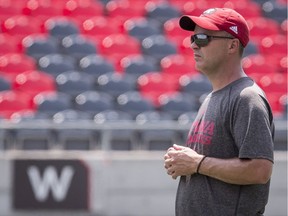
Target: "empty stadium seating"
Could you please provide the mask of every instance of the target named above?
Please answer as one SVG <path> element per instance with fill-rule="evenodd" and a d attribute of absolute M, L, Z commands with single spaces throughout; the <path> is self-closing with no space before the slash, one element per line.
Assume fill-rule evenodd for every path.
<path fill-rule="evenodd" d="M 121 59 L 120 63 L 120 67 L 121 67 L 123 72 L 126 74 L 130 75 L 132 78 L 132 76 L 136 79 L 138 79 L 140 76 L 145 74 L 149 72 L 158 71 L 158 67 L 155 63 L 150 61 L 142 55 L 135 55 L 133 56 L 128 56 Z"/>
<path fill-rule="evenodd" d="M 119 151 L 128 150 L 135 150 L 139 148 L 138 144 L 137 134 L 136 130 L 127 129 L 124 127 L 120 127 L 122 128 L 111 130 L 105 130 L 104 133 L 101 133 L 102 136 L 101 139 L 104 144 L 99 148 L 103 150 L 108 150 L 110 149 Z M 133 116 L 127 112 L 125 112 L 118 110 L 107 110 L 100 112 L 94 116 L 94 122 L 98 125 L 100 126 L 105 124 L 106 123 L 112 123 L 120 125 L 124 125 L 126 123 L 132 122 L 133 120 Z"/>
<path fill-rule="evenodd" d="M 57 53 L 55 54 L 49 54 L 44 56 L 39 59 L 38 59 L 37 63 L 39 70 L 43 71 L 53 76 L 53 77 L 57 77 L 60 74 L 69 71 L 76 70 L 76 61 L 73 57 Z"/>
<path fill-rule="evenodd" d="M 123 112 L 126 112 L 133 116 L 134 119 L 139 113 L 146 111 L 151 111 L 155 109 L 155 108 L 152 102 L 143 96 L 137 91 L 129 91 L 122 94 L 117 97 L 116 106 L 116 108 Z"/>
<path fill-rule="evenodd" d="M 124 28 L 128 33 L 129 35 L 134 37 L 140 40 L 141 41 L 147 37 L 154 35 L 162 34 L 161 29 L 160 27 L 159 29 L 159 24 L 153 20 L 148 20 L 144 18 L 137 18 L 139 19 L 134 18 L 136 19 L 131 19 L 126 21 L 124 24 Z"/>
<path fill-rule="evenodd" d="M 99 77 L 98 78 L 96 82 L 96 88 L 100 91 L 106 92 L 114 97 L 117 97 L 122 94 L 129 91 L 134 91 L 136 88 L 136 81 L 133 80 L 135 79 L 128 77 L 130 76 L 126 74 L 124 75 L 119 73 L 115 73 L 114 71 L 109 73 L 104 74 Z"/>
<path fill-rule="evenodd" d="M 57 112 L 72 108 L 72 101 L 70 96 L 64 93 L 58 92 L 45 92 L 39 94 L 34 97 L 34 104 L 36 105 L 38 114 L 39 113 L 45 113 L 49 115 L 49 116 L 53 116 Z"/>
<path fill-rule="evenodd" d="M 185 113 L 191 111 L 197 111 L 199 107 L 199 103 L 196 97 L 192 97 L 189 95 L 185 93 L 177 93 L 173 94 L 164 94 L 159 97 L 159 101 L 160 105 L 159 108 L 162 112 L 166 112 L 170 114 L 173 118 L 175 120 L 177 120 L 182 113 Z"/>
<path fill-rule="evenodd" d="M 81 93 L 75 97 L 74 106 L 78 110 L 86 112 L 92 115 L 94 115 L 102 111 L 109 109 L 113 109 L 113 100 L 112 96 L 107 93 L 98 91 L 89 90 Z"/>
<path fill-rule="evenodd" d="M 7 0 L 0 3 L 0 117 L 7 120 L 23 122 L 32 121 L 50 121 L 58 125 L 79 120 L 93 121 L 97 124 L 131 121 L 141 124 L 145 121 L 153 123 L 153 118 L 159 121 L 172 119 L 180 124 L 189 124 L 205 95 L 212 90 L 211 84 L 195 70 L 189 32 L 181 30 L 178 23 L 182 14 L 200 15 L 206 9 L 212 7 L 230 7 L 240 12 L 246 19 L 249 26 L 251 39 L 244 53 L 243 68 L 267 93 L 269 101 L 276 116 L 287 116 L 287 2 L 283 0 L 241 0 L 198 1 L 176 0 L 35 0 Z M 59 130 L 56 135 L 49 130 L 39 130 L 39 136 L 34 137 L 28 129 L 13 134 L 20 144 L 15 148 L 32 149 L 50 149 L 53 141 L 64 144 L 61 148 L 71 150 L 86 150 L 96 148 L 100 133 L 87 130 Z M 183 142 L 185 135 L 167 131 L 160 136 L 165 140 L 158 139 L 157 132 L 146 131 L 140 135 L 135 131 L 123 130 L 119 132 L 115 131 L 111 133 L 111 148 L 117 150 L 145 149 L 154 150 L 164 150 L 178 135 Z M 42 133 L 43 140 L 38 139 Z M 27 141 L 30 135 L 31 140 Z"/>
<path fill-rule="evenodd" d="M 92 54 L 93 55 L 88 55 L 79 60 L 78 66 L 79 70 L 96 78 L 103 74 L 104 74 L 115 71 L 115 67 L 113 63 L 103 56 L 102 55 Z"/>
<path fill-rule="evenodd" d="M 44 56 L 45 55 L 51 54 L 55 54 L 59 52 L 57 42 L 52 38 L 47 37 L 47 36 L 43 34 L 41 35 L 31 35 L 24 38 L 22 44 L 24 51 L 27 55 L 33 57 L 34 59 L 38 59 Z"/>
<path fill-rule="evenodd" d="M 173 143 L 177 143 L 179 141 L 177 131 L 173 130 L 159 130 L 152 128 L 154 129 L 147 129 L 143 130 L 140 134 L 141 145 L 140 148 L 146 150 L 161 150 L 163 151 L 169 148 Z M 143 125 L 159 123 L 165 124 L 166 123 L 173 120 L 172 116 L 167 113 L 163 112 L 153 111 L 147 111 L 141 113 L 137 115 L 135 119 L 137 123 Z"/>
<path fill-rule="evenodd" d="M 60 74 L 56 77 L 56 81 L 57 89 L 59 92 L 63 92 L 70 95 L 75 97 L 77 95 L 81 93 L 86 91 L 95 90 L 95 82 L 89 74 L 84 74 L 78 71 L 67 71 Z"/>

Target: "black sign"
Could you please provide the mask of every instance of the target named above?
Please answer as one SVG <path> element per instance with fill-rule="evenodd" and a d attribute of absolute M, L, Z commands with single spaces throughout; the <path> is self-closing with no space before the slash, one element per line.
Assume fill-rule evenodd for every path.
<path fill-rule="evenodd" d="M 86 210 L 89 208 L 88 185 L 88 172 L 87 167 L 81 160 L 14 160 L 13 187 L 13 201 L 14 209 L 39 210 L 45 209 L 54 210 L 52 209 L 58 210 L 63 209 L 68 210 Z"/>

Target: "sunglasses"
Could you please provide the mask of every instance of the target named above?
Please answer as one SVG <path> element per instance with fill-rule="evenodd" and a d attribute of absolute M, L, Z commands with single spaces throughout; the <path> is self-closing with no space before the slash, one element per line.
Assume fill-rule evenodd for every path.
<path fill-rule="evenodd" d="M 233 37 L 217 36 L 211 36 L 204 34 L 200 33 L 202 34 L 198 34 L 192 35 L 190 39 L 191 43 L 191 45 L 194 41 L 195 43 L 198 47 L 204 47 L 208 45 L 211 40 L 216 38 L 225 39 L 234 39 Z"/>

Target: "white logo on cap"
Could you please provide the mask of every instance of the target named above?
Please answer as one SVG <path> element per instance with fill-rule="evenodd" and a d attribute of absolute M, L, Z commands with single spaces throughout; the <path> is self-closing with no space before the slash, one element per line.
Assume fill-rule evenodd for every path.
<path fill-rule="evenodd" d="M 237 26 L 231 26 L 230 29 L 231 30 L 235 33 L 238 34 L 238 30 Z"/>
<path fill-rule="evenodd" d="M 202 13 L 202 15 L 211 14 L 215 12 L 217 10 L 215 8 L 212 8 L 208 9 Z"/>

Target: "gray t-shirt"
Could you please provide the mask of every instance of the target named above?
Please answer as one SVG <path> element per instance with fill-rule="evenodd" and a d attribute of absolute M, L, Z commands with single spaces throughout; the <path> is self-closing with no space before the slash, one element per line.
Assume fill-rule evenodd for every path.
<path fill-rule="evenodd" d="M 234 158 L 249 159 L 258 158 L 267 159 L 273 162 L 273 141 L 274 127 L 272 113 L 269 105 L 262 90 L 248 77 L 237 80 L 220 90 L 209 94 L 201 106 L 197 116 L 191 127 L 187 140 L 187 146 L 193 149 L 200 154 L 206 155 L 210 157 L 221 158 Z M 190 176 L 181 176 L 178 188 L 176 200 L 176 216 L 250 216 L 263 215 L 268 199 L 270 181 L 269 183 L 261 185 L 239 185 L 229 184 L 207 176 L 198 174 Z"/>

